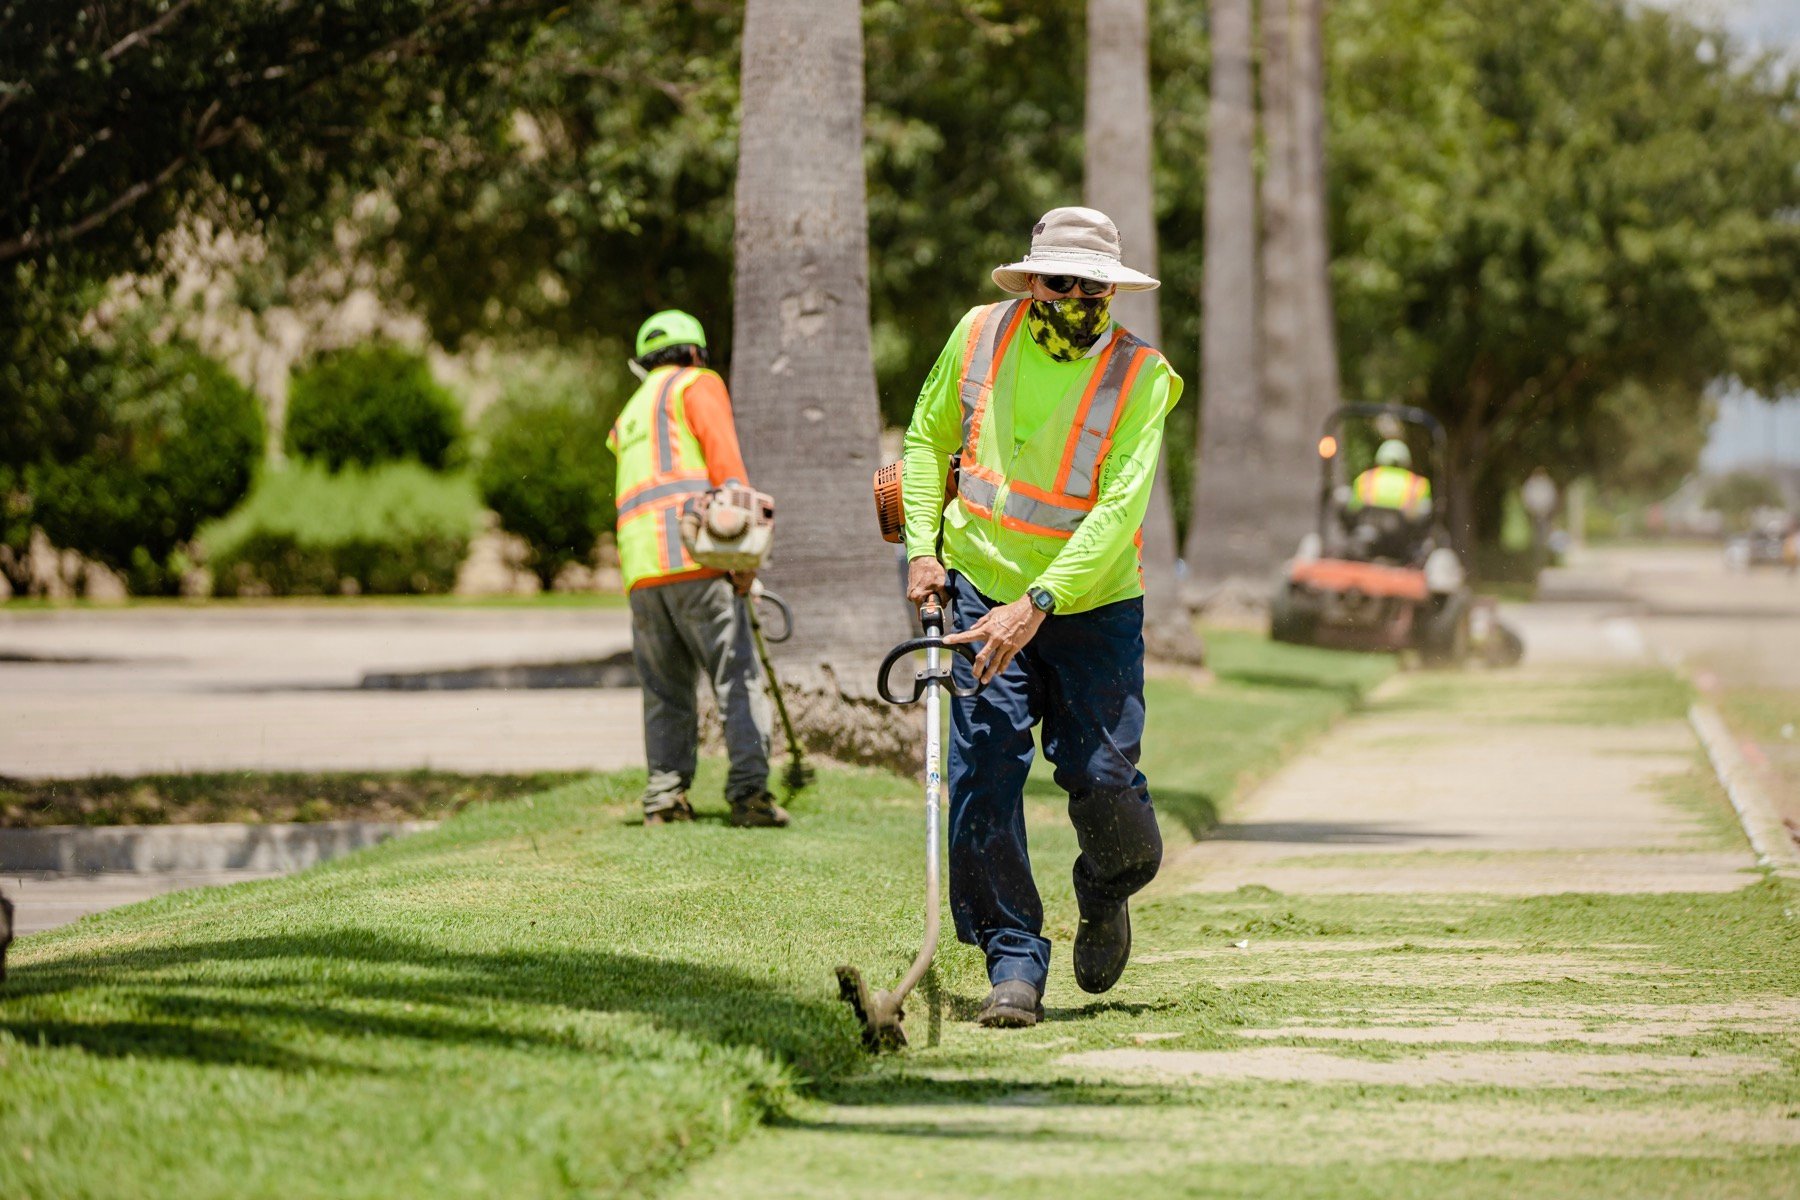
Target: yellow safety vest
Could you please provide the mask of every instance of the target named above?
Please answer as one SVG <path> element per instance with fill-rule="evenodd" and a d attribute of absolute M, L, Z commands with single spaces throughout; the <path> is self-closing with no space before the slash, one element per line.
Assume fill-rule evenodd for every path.
<path fill-rule="evenodd" d="M 1410 514 L 1425 500 L 1430 498 L 1429 480 L 1404 468 L 1395 466 L 1377 466 L 1361 473 L 1354 482 L 1353 496 L 1360 505 L 1398 510 Z"/>
<path fill-rule="evenodd" d="M 994 436 L 994 426 L 1010 429 L 1017 355 L 1024 352 L 1020 334 L 1029 302 L 1019 300 L 986 306 L 971 323 L 962 352 L 959 392 L 962 404 L 963 434 L 957 497 L 945 514 L 946 555 L 952 563 L 974 555 L 1028 583 L 1047 567 L 1096 504 L 1101 476 L 1119 420 L 1136 391 L 1148 391 L 1154 372 L 1147 369 L 1160 357 L 1154 349 L 1122 328 L 1116 328 L 1104 347 L 1090 359 L 1088 377 L 1015 453 L 1009 435 Z M 1090 593 L 1097 596 L 1141 594 L 1141 532 L 1136 553 L 1124 555 Z"/>
<path fill-rule="evenodd" d="M 683 400 L 687 388 L 702 374 L 703 368 L 666 366 L 654 369 L 629 400 L 607 439 L 616 459 L 617 540 L 622 572 L 627 589 L 687 575 L 708 575 L 687 554 L 680 537 L 679 517 L 683 504 L 710 487 L 702 449 L 686 421 Z"/>

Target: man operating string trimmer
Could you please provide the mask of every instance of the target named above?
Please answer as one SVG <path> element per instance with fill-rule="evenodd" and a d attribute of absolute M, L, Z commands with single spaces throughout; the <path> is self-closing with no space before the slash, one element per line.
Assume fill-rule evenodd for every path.
<path fill-rule="evenodd" d="M 755 583 L 753 569 L 728 572 L 698 563 L 683 533 L 683 519 L 699 501 L 742 494 L 751 505 L 759 494 L 749 491 L 724 382 L 706 367 L 706 339 L 699 321 L 683 311 L 666 309 L 647 318 L 637 335 L 633 364 L 643 380 L 608 437 L 617 459 L 618 546 L 631 609 L 634 659 L 643 684 L 648 781 L 643 800 L 646 826 L 694 820 L 688 793 L 695 773 L 698 741 L 697 680 L 708 679 L 720 711 L 731 765 L 726 785 L 730 824 L 742 827 L 783 827 L 790 819 L 768 792 L 769 701 L 753 647 L 752 617 L 744 599 Z M 739 506 L 738 517 L 748 520 L 748 508 Z"/>
<path fill-rule="evenodd" d="M 1042 936 L 1042 910 L 1027 855 L 1022 792 L 1034 754 L 1032 730 L 1038 723 L 1082 849 L 1073 874 L 1081 918 L 1073 946 L 1075 982 L 1094 994 L 1112 988 L 1128 961 L 1132 938 L 1127 899 L 1151 880 L 1160 866 L 1161 841 L 1145 777 L 1137 767 L 1145 716 L 1139 531 L 1149 502 L 1165 419 L 1183 385 L 1159 353 L 1109 319 L 1114 291 L 1155 289 L 1158 281 L 1123 265 L 1119 235 L 1110 218 L 1089 208 L 1058 208 L 1034 226 L 1029 255 L 992 273 L 998 287 L 1019 299 L 975 308 L 958 324 L 924 386 L 905 440 L 903 487 L 909 600 L 945 595 L 953 602 L 952 643 L 979 643 L 978 656 L 953 663 L 959 691 L 972 691 L 978 674 L 987 690 L 953 698 L 949 817 L 951 906 L 959 939 L 982 947 L 993 987 L 977 1018 L 988 1026 L 1029 1026 L 1041 1019 L 1051 944 Z M 960 455 L 957 497 L 945 505 L 945 475 L 952 455 Z"/>

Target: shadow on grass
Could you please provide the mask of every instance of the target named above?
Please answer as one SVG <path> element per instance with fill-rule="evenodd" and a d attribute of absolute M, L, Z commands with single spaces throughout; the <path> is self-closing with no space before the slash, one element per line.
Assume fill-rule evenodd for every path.
<path fill-rule="evenodd" d="M 1379 822 L 1268 821 L 1219 824 L 1205 835 L 1207 841 L 1220 841 L 1330 846 L 1400 846 L 1422 841 L 1440 842 L 1461 839 L 1471 835 L 1453 831 L 1422 828 L 1389 826 Z"/>
<path fill-rule="evenodd" d="M 1220 813 L 1218 802 L 1213 793 L 1199 790 L 1157 786 L 1153 781 L 1151 787 L 1153 803 L 1160 816 L 1178 821 L 1192 839 L 1197 840 L 1217 825 Z M 1026 799 L 1056 804 L 1067 803 L 1067 794 L 1050 779 L 1033 774 L 1026 782 L 1024 792 Z"/>
<path fill-rule="evenodd" d="M 1317 691 L 1340 696 L 1352 710 L 1360 708 L 1368 688 L 1364 684 L 1349 680 L 1333 680 L 1299 671 L 1289 672 L 1264 669 L 1219 669 L 1215 672 L 1218 680 L 1254 687 Z"/>
<path fill-rule="evenodd" d="M 362 1069 L 296 1054 L 284 1044 L 296 1032 L 351 1040 L 378 1034 L 445 1045 L 538 1046 L 567 1050 L 590 1049 L 579 1034 L 534 1028 L 531 1021 L 497 1021 L 482 1002 L 643 1015 L 661 1029 L 724 1046 L 761 1049 L 811 1077 L 839 1075 L 860 1062 L 854 1022 L 842 1005 L 795 996 L 776 983 L 697 963 L 581 949 L 462 952 L 355 928 L 318 933 L 229 939 L 193 945 L 136 949 L 45 963 L 12 977 L 0 997 L 0 1030 L 27 1042 L 79 1047 L 97 1055 L 163 1057 L 287 1070 Z M 43 997 L 89 990 L 119 1019 L 71 1020 L 61 1011 L 37 1015 Z M 368 1001 L 418 1006 L 422 1011 L 369 1012 Z M 277 992 L 300 999 L 271 1003 Z"/>

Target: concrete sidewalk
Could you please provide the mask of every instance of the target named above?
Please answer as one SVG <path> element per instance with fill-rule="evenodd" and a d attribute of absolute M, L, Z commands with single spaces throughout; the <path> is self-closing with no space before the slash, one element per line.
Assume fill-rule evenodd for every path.
<path fill-rule="evenodd" d="M 1794 942 L 1781 895 L 1771 896 L 1682 712 L 1685 699 L 1614 600 L 1590 595 L 1578 602 L 1515 608 L 1529 651 L 1519 671 L 1407 672 L 1226 814 L 1226 823 L 1166 861 L 1162 876 L 1133 905 L 1136 945 L 1126 976 L 1106 996 L 1083 996 L 1071 982 L 1062 927 L 1042 1026 L 1023 1032 L 985 1031 L 968 1024 L 976 998 L 964 995 L 937 1042 L 890 1061 L 784 1124 L 702 1164 L 675 1194 L 689 1198 L 830 1196 L 894 1185 L 921 1195 L 1141 1195 L 1246 1196 L 1791 1195 L 1800 1165 L 1799 1085 L 1792 1070 L 1800 1008 L 1785 954 Z"/>

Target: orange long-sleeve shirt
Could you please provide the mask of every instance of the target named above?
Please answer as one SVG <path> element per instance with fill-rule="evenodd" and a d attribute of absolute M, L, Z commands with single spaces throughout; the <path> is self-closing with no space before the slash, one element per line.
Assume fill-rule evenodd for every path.
<path fill-rule="evenodd" d="M 683 397 L 686 420 L 704 455 L 709 481 L 715 488 L 733 479 L 747 486 L 749 481 L 737 437 L 729 395 L 722 379 L 714 372 L 704 371 L 688 386 Z"/>
<path fill-rule="evenodd" d="M 736 433 L 730 398 L 723 379 L 714 372 L 707 370 L 699 373 L 683 392 L 683 407 L 685 419 L 704 455 L 709 483 L 716 488 L 734 480 L 747 487 L 749 480 Z M 640 580 L 633 589 L 659 586 L 684 581 L 722 577 L 726 573 L 708 568 L 697 567 L 687 571 Z"/>

